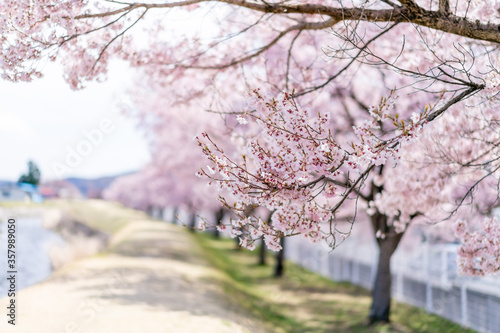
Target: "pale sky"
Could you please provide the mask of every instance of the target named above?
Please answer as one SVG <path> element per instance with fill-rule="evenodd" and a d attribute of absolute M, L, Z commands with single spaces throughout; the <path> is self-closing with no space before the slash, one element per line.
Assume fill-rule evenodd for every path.
<path fill-rule="evenodd" d="M 46 66 L 44 78 L 28 83 L 13 83 L 0 80 L 0 180 L 17 180 L 27 169 L 27 162 L 31 159 L 37 163 L 41 171 L 43 180 L 62 178 L 73 176 L 89 178 L 116 174 L 139 169 L 149 161 L 150 157 L 146 141 L 132 120 L 125 118 L 118 113 L 117 105 L 123 97 L 124 90 L 132 85 L 132 75 L 122 63 L 112 65 L 106 83 L 93 83 L 81 91 L 72 91 L 62 77 L 62 69 L 56 65 L 50 64 Z"/>

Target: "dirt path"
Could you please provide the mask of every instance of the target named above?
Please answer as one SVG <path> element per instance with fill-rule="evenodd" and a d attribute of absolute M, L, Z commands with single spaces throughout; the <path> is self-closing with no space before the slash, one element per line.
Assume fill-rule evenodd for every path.
<path fill-rule="evenodd" d="M 117 234 L 112 241 L 109 253 L 84 259 L 73 263 L 56 272 L 51 278 L 40 284 L 25 289 L 18 293 L 16 326 L 8 325 L 7 311 L 8 298 L 0 299 L 0 332 L 47 333 L 108 333 L 205 332 L 209 333 L 242 332 L 260 332 L 259 325 L 237 306 L 229 302 L 217 283 L 218 273 L 199 257 L 199 249 L 184 229 L 161 222 L 135 221 Z"/>

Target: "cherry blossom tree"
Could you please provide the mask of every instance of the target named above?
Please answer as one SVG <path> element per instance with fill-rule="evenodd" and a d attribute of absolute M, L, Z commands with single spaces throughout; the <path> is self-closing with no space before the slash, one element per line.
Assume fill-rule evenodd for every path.
<path fill-rule="evenodd" d="M 348 1 L 286 1 L 272 2 L 239 0 L 203 1 L 198 0 L 137 2 L 37 1 L 5 2 L 1 12 L 2 50 L 0 65 L 4 79 L 29 81 L 42 74 L 43 61 L 60 59 L 65 66 L 67 82 L 75 89 L 83 88 L 87 80 L 104 80 L 110 58 L 121 59 L 140 69 L 151 88 L 170 100 L 162 110 L 182 110 L 186 106 L 224 113 L 240 113 L 226 118 L 233 140 L 222 140 L 209 131 L 199 136 L 198 143 L 212 164 L 200 172 L 213 179 L 212 183 L 236 198 L 235 202 L 221 201 L 240 215 L 231 225 L 244 245 L 251 248 L 256 238 L 263 236 L 271 249 L 279 250 L 279 237 L 301 235 L 313 241 L 327 240 L 333 248 L 348 236 L 352 222 L 338 222 L 341 215 L 356 217 L 359 210 L 367 210 L 381 251 L 370 319 L 388 321 L 390 305 L 390 259 L 410 222 L 424 218 L 433 222 L 452 217 L 468 219 L 484 215 L 487 221 L 482 230 L 488 234 L 487 241 L 480 240 L 481 229 L 469 232 L 464 221 L 457 223 L 457 235 L 464 239 L 463 270 L 476 275 L 500 270 L 495 260 L 498 245 L 495 221 L 487 218 L 498 199 L 498 101 L 499 81 L 498 46 L 500 35 L 497 1 L 400 0 Z M 205 25 L 180 34 L 174 19 L 184 12 L 203 18 Z M 243 213 L 249 203 L 276 210 L 271 223 Z M 254 91 L 246 105 L 242 97 L 247 90 Z M 169 138 L 158 140 L 158 148 L 168 144 Z M 154 135 L 162 136 L 161 120 Z"/>
<path fill-rule="evenodd" d="M 149 195 L 148 187 L 150 179 L 146 176 L 146 171 L 143 170 L 139 173 L 131 174 L 117 178 L 103 193 L 103 198 L 107 200 L 117 201 L 129 207 L 140 210 L 146 211 L 151 204 L 151 199 Z"/>
<path fill-rule="evenodd" d="M 137 174 L 121 177 L 108 189 L 105 195 L 106 199 L 119 201 L 129 206 L 143 210 L 149 207 L 174 207 L 181 208 L 190 213 L 189 221 L 182 221 L 194 231 L 197 213 L 202 211 L 219 212 L 222 205 L 217 201 L 217 193 L 214 189 L 207 186 L 206 180 L 198 178 L 195 174 L 203 163 L 207 165 L 202 155 L 197 149 L 197 144 L 194 138 L 202 129 L 212 131 L 218 137 L 225 132 L 229 131 L 221 117 L 211 117 L 207 114 L 200 111 L 200 107 L 196 102 L 192 105 L 186 100 L 182 93 L 185 89 L 178 89 L 184 84 L 189 85 L 188 81 L 182 83 L 180 79 L 175 87 L 147 86 L 137 88 L 129 95 L 133 98 L 127 103 L 123 103 L 123 112 L 135 119 L 149 140 L 152 160 L 146 167 Z M 182 104 L 182 112 L 165 106 L 174 104 Z"/>

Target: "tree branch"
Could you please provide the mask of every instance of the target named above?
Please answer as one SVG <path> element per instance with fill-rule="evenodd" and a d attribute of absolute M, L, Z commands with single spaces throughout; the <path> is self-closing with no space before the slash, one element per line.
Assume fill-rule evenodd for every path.
<path fill-rule="evenodd" d="M 439 13 L 440 11 L 443 15 L 448 16 L 450 13 L 450 9 L 449 0 L 439 0 Z"/>
<path fill-rule="evenodd" d="M 475 86 L 472 86 L 458 95 L 451 99 L 443 106 L 437 110 L 428 115 L 426 118 L 427 121 L 430 122 L 434 120 L 442 114 L 450 107 L 455 104 L 461 101 L 471 94 L 475 93 L 475 92 L 484 88 L 484 85 L 479 85 Z"/>
<path fill-rule="evenodd" d="M 181 7 L 207 2 L 219 2 L 231 5 L 265 13 L 272 13 L 287 16 L 291 14 L 320 15 L 329 17 L 335 22 L 347 21 L 392 22 L 406 22 L 474 39 L 500 43 L 500 26 L 486 22 L 471 21 L 463 17 L 450 14 L 445 16 L 447 0 L 440 0 L 440 9 L 436 11 L 427 10 L 419 6 L 412 0 L 403 0 L 399 1 L 405 6 L 388 9 L 369 9 L 361 7 L 346 8 L 316 4 L 287 4 L 287 2 L 279 2 L 273 3 L 269 2 L 261 3 L 245 0 L 189 0 L 165 3 L 134 3 L 110 12 L 79 15 L 74 18 L 83 19 L 110 16 L 140 8 L 155 9 Z"/>
<path fill-rule="evenodd" d="M 185 65 L 177 64 L 176 67 L 195 69 L 215 69 L 215 70 L 227 68 L 233 66 L 251 59 L 261 54 L 270 48 L 274 45 L 286 35 L 293 31 L 314 30 L 318 30 L 333 26 L 337 23 L 334 19 L 330 19 L 322 22 L 304 22 L 290 27 L 281 32 L 273 39 L 270 42 L 256 50 L 256 51 L 243 57 L 235 59 L 225 64 L 220 65 L 208 66 Z"/>

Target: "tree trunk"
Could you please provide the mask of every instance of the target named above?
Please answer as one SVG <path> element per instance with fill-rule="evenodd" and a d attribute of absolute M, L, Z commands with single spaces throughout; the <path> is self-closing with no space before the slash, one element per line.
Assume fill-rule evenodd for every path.
<path fill-rule="evenodd" d="M 275 272 L 274 276 L 277 277 L 282 277 L 284 273 L 284 261 L 285 241 L 285 237 L 281 237 L 280 242 L 280 244 L 282 248 L 276 255 L 276 261 Z"/>
<path fill-rule="evenodd" d="M 258 264 L 261 265 L 266 265 L 266 256 L 267 250 L 264 238 L 264 236 L 261 236 L 261 246 L 259 250 L 259 260 Z M 270 211 L 267 217 L 267 221 L 270 225 L 271 223 L 271 219 L 274 212 L 274 210 L 272 211 Z"/>
<path fill-rule="evenodd" d="M 234 238 L 235 242 L 235 250 L 242 250 L 242 248 L 240 244 L 240 237 L 243 237 L 243 234 L 239 236 L 237 236 Z M 236 230 L 241 231 L 242 231 L 242 228 L 236 228 Z"/>
<path fill-rule="evenodd" d="M 266 265 L 266 251 L 267 253 L 266 245 L 264 240 L 264 236 L 261 236 L 261 240 L 260 242 L 261 244 L 259 250 L 259 260 L 258 264 L 261 265 Z"/>
<path fill-rule="evenodd" d="M 195 232 L 196 222 L 196 212 L 192 212 L 190 216 L 190 220 L 189 229 L 191 232 Z"/>
<path fill-rule="evenodd" d="M 372 292 L 372 303 L 370 308 L 369 321 L 370 325 L 376 322 L 390 322 L 391 285 L 391 273 L 390 262 L 392 255 L 395 251 L 404 233 L 396 233 L 394 227 L 387 225 L 387 216 L 377 213 L 372 218 L 375 233 L 379 230 L 383 233 L 382 237 L 376 239 L 379 249 L 379 259 L 378 261 L 376 277 Z"/>
<path fill-rule="evenodd" d="M 178 209 L 176 206 L 173 210 L 172 222 L 173 224 L 177 224 L 177 221 Z"/>
<path fill-rule="evenodd" d="M 165 214 L 167 210 L 167 207 L 165 206 L 161 208 L 160 211 L 160 220 L 162 220 L 164 222 L 168 221 L 167 220 Z"/>
<path fill-rule="evenodd" d="M 219 226 L 221 223 L 222 218 L 223 220 L 224 214 L 224 210 L 222 206 L 220 209 L 216 211 L 215 215 L 216 225 L 215 223 L 214 233 L 214 237 L 216 238 L 220 238 L 220 233 L 216 226 Z"/>

